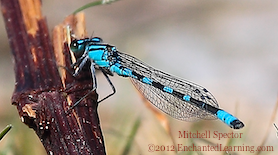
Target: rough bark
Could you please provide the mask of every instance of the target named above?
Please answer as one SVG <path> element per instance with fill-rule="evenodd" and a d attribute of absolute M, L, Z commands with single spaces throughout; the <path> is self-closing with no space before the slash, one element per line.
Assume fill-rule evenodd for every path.
<path fill-rule="evenodd" d="M 53 32 L 53 43 L 55 50 L 52 45 L 45 18 L 41 13 L 41 0 L 1 0 L 1 9 L 4 19 L 11 49 L 14 60 L 14 67 L 16 83 L 12 99 L 12 104 L 16 106 L 20 117 L 23 122 L 35 131 L 43 144 L 48 154 L 106 154 L 97 111 L 97 94 L 93 93 L 83 101 L 73 110 L 66 114 L 68 108 L 91 89 L 91 78 L 89 69 L 85 70 L 76 78 L 72 77 L 70 73 L 70 65 L 73 59 L 68 49 L 65 32 L 65 24 L 71 24 L 77 30 L 73 25 L 78 25 L 83 18 L 74 16 L 70 17 L 62 24 L 56 27 Z M 82 20 L 80 26 L 84 25 Z"/>

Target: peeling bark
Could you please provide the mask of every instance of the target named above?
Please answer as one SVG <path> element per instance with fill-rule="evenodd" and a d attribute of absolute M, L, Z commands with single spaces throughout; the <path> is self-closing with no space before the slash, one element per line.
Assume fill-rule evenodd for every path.
<path fill-rule="evenodd" d="M 14 60 L 14 68 L 16 79 L 15 87 L 12 99 L 12 104 L 16 106 L 20 117 L 23 122 L 35 131 L 43 144 L 48 154 L 105 154 L 105 150 L 104 143 L 97 111 L 97 95 L 95 92 L 90 95 L 68 114 L 66 114 L 69 107 L 90 90 L 92 84 L 90 70 L 86 69 L 76 78 L 72 77 L 70 73 L 70 65 L 74 59 L 70 54 L 65 33 L 65 25 L 70 24 L 76 32 L 82 31 L 84 38 L 84 16 L 71 16 L 66 19 L 65 22 L 57 26 L 53 31 L 53 43 L 51 43 L 45 17 L 41 13 L 41 0 L 1 0 L 1 10 L 3 15 L 11 49 Z"/>

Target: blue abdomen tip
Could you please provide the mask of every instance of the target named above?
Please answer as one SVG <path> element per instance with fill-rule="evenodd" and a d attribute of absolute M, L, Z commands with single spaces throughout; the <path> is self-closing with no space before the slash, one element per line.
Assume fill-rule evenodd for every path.
<path fill-rule="evenodd" d="M 231 121 L 232 122 L 235 120 L 239 120 L 237 118 L 223 110 L 219 110 L 218 112 L 217 110 L 217 117 L 221 120 L 228 125 L 231 125 Z"/>

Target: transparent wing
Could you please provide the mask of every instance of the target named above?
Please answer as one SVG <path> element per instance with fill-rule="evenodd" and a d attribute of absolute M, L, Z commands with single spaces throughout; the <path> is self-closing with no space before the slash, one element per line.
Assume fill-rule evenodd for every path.
<path fill-rule="evenodd" d="M 213 106 L 218 107 L 217 102 L 213 95 L 204 88 L 203 87 L 183 79 L 177 78 L 161 71 L 155 69 L 132 56 L 119 52 L 118 51 L 119 62 L 122 66 L 130 69 L 145 77 L 149 78 L 156 82 L 158 82 L 165 86 L 167 86 L 185 95 L 188 95 L 196 99 Z M 153 86 L 141 82 L 141 81 L 131 78 L 130 78 L 135 87 L 141 92 L 146 99 L 148 99 L 151 103 L 164 112 L 177 119 L 188 121 L 194 121 L 200 119 L 216 119 L 216 116 L 215 116 L 209 112 L 189 103 L 182 100 Z"/>

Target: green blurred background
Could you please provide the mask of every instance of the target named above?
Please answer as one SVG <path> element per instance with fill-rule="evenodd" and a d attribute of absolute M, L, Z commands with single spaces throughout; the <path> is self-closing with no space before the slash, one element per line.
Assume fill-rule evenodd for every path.
<path fill-rule="evenodd" d="M 115 45 L 121 51 L 136 57 L 156 68 L 199 84 L 207 88 L 216 98 L 222 108 L 240 118 L 247 125 L 242 130 L 233 132 L 243 133 L 244 138 L 232 139 L 232 145 L 245 146 L 259 146 L 267 134 L 268 137 L 265 145 L 273 146 L 275 152 L 265 152 L 261 154 L 278 154 L 276 131 L 272 126 L 269 133 L 267 129 L 277 100 L 278 80 L 278 1 L 267 0 L 263 1 L 240 0 L 228 1 L 219 0 L 203 1 L 189 0 L 185 1 L 179 0 L 172 1 L 168 0 L 122 0 L 109 5 L 99 6 L 85 10 L 88 33 L 94 36 L 102 37 L 105 42 Z M 99 110 L 101 125 L 105 139 L 107 154 L 121 154 L 125 147 L 126 142 L 136 120 L 140 117 L 141 121 L 129 154 L 175 154 L 175 152 L 148 152 L 148 144 L 167 145 L 174 145 L 169 135 L 164 129 L 154 115 L 144 104 L 129 80 L 116 76 L 111 78 L 117 90 L 115 95 L 100 104 Z M 0 44 L 0 100 L 0 127 L 1 131 L 7 124 L 13 124 L 13 128 L 0 143 L 0 154 L 19 155 L 29 155 L 46 154 L 43 147 L 33 131 L 21 122 L 15 106 L 11 106 L 11 98 L 14 86 L 14 76 L 12 59 L 4 23 L 1 15 Z M 92 1 L 85 0 L 81 1 L 73 0 L 49 0 L 43 1 L 43 13 L 47 19 L 50 31 L 68 15 L 81 6 Z M 226 125 L 219 121 L 184 122 L 168 117 L 175 143 L 186 145 L 191 145 L 190 139 L 178 139 L 178 132 L 190 130 L 194 132 L 207 130 L 227 133 L 232 132 Z M 101 74 L 98 78 L 98 92 L 101 98 L 112 90 Z M 214 138 L 208 140 L 216 144 L 226 145 L 231 140 L 227 139 L 218 140 Z M 201 146 L 209 144 L 199 139 L 193 140 Z M 231 154 L 255 154 L 247 151 L 231 152 Z M 223 152 L 211 152 L 200 152 L 206 154 L 223 154 Z M 179 154 L 191 154 L 188 152 L 179 152 Z"/>

